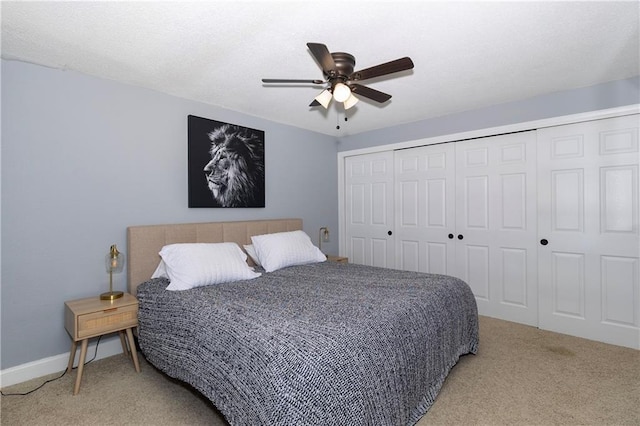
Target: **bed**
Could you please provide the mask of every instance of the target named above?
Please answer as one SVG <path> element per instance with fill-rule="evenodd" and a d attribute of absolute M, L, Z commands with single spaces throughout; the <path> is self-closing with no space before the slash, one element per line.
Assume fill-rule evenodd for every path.
<path fill-rule="evenodd" d="M 414 425 L 431 407 L 446 377 L 461 356 L 476 353 L 478 346 L 478 320 L 475 299 L 468 285 L 455 277 L 427 274 L 324 261 L 284 267 L 267 273 L 263 267 L 252 265 L 262 275 L 251 279 L 174 291 L 166 290 L 171 281 L 164 277 L 150 279 L 161 259 L 158 253 L 163 247 L 178 243 L 236 243 L 241 247 L 251 243 L 254 236 L 288 233 L 303 230 L 300 218 L 252 221 L 128 227 L 128 290 L 140 299 L 138 338 L 141 350 L 148 361 L 169 376 L 188 383 L 210 400 L 232 425 Z"/>

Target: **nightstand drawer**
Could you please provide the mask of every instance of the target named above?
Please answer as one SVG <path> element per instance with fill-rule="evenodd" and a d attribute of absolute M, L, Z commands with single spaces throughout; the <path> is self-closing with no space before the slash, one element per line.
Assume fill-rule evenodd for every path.
<path fill-rule="evenodd" d="M 77 338 L 81 339 L 136 326 L 137 326 L 137 305 L 131 305 L 127 306 L 110 308 L 97 312 L 80 315 L 77 318 Z"/>

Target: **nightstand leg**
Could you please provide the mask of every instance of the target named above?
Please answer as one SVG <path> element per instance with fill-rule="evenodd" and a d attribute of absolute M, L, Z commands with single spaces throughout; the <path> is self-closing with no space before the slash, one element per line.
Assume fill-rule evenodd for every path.
<path fill-rule="evenodd" d="M 126 331 L 129 343 L 129 345 L 134 364 L 135 368 L 138 373 L 140 372 L 140 368 L 138 360 L 137 353 L 133 336 L 132 329 L 130 328 L 129 327 Z"/>
<path fill-rule="evenodd" d="M 68 367 L 66 372 L 69 373 L 72 371 L 73 365 L 75 358 L 77 346 L 77 342 L 76 341 L 72 341 L 71 349 L 69 357 Z"/>
<path fill-rule="evenodd" d="M 79 362 L 77 370 L 77 376 L 75 385 L 73 395 L 77 395 L 79 392 L 83 371 L 86 355 L 87 349 L 88 339 L 82 340 L 80 356 Z"/>
<path fill-rule="evenodd" d="M 128 356 L 128 349 L 127 344 L 125 338 L 125 332 L 123 331 L 119 331 L 119 335 L 123 351 L 124 354 Z"/>

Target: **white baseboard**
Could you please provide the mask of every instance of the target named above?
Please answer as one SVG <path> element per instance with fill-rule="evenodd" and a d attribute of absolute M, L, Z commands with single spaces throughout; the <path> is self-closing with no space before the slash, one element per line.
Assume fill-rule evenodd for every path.
<path fill-rule="evenodd" d="M 61 372 L 67 368 L 69 357 L 69 352 L 45 358 L 6 369 L 0 371 L 0 387 L 2 388 L 26 381 L 58 372 Z M 122 353 L 122 346 L 118 337 L 110 337 L 100 341 L 97 353 L 95 359 L 96 360 Z M 95 353 L 97 340 L 89 341 L 86 358 L 86 361 L 92 359 Z M 78 345 L 74 366 L 78 365 L 80 345 Z"/>

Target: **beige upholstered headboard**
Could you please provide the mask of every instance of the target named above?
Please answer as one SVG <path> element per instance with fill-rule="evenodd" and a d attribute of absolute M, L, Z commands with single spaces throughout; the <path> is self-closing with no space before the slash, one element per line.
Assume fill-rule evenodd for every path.
<path fill-rule="evenodd" d="M 237 242 L 242 248 L 242 244 L 250 244 L 252 236 L 271 233 L 302 230 L 302 219 L 272 219 L 268 220 L 180 224 L 133 226 L 127 228 L 127 252 L 128 262 L 127 271 L 128 289 L 131 294 L 136 295 L 138 285 L 148 280 L 156 269 L 160 260 L 159 252 L 164 245 L 178 243 L 196 243 Z"/>

